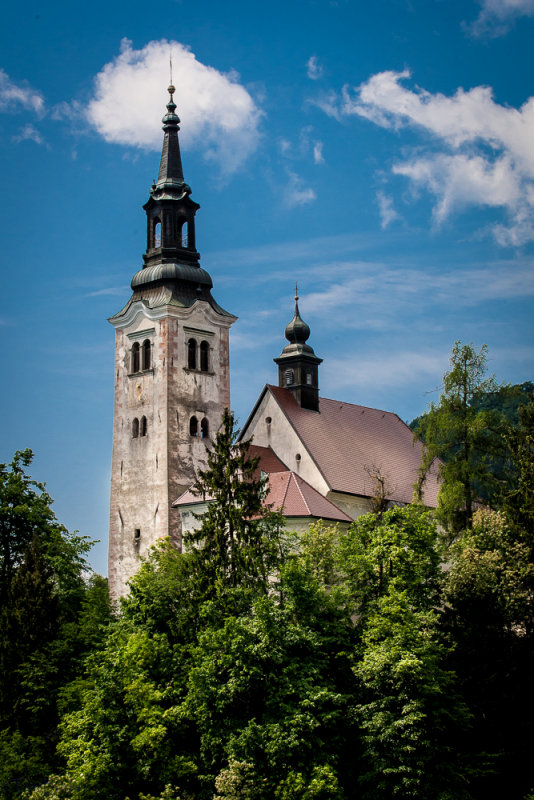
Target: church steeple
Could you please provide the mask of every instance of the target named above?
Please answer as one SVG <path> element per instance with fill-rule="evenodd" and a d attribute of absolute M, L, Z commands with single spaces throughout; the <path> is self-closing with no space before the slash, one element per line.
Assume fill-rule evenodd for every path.
<path fill-rule="evenodd" d="M 168 88 L 170 99 L 167 105 L 167 113 L 162 120 L 163 124 L 164 138 L 158 178 L 155 188 L 166 188 L 171 189 L 176 187 L 179 191 L 183 189 L 190 195 L 191 190 L 185 183 L 183 173 L 178 135 L 180 119 L 175 112 L 176 108 L 173 97 L 175 88 L 171 83 Z"/>
<path fill-rule="evenodd" d="M 151 186 L 149 201 L 143 206 L 147 216 L 147 248 L 144 256 L 145 268 L 156 264 L 179 263 L 198 266 L 200 256 L 196 249 L 195 224 L 195 215 L 200 206 L 191 199 L 191 189 L 184 179 L 178 134 L 180 120 L 176 113 L 176 105 L 173 98 L 175 87 L 171 84 L 168 88 L 170 98 L 167 104 L 167 112 L 162 119 L 164 135 L 158 178 Z"/>
<path fill-rule="evenodd" d="M 312 347 L 306 343 L 310 335 L 310 328 L 301 318 L 298 305 L 297 285 L 295 287 L 295 309 L 293 318 L 285 330 L 285 337 L 290 343 L 284 347 L 280 356 L 273 361 L 278 364 L 279 372 L 279 386 L 289 389 L 303 408 L 319 412 L 319 400 L 318 367 L 322 360 L 316 356 Z"/>
<path fill-rule="evenodd" d="M 200 265 L 195 243 L 195 214 L 199 207 L 191 198 L 191 190 L 184 180 L 178 136 L 179 124 L 171 79 L 170 96 L 163 122 L 164 135 L 158 178 L 152 185 L 149 198 L 144 207 L 147 218 L 147 244 L 143 265 L 132 278 L 132 295 L 124 308 L 108 320 L 116 330 L 115 361 L 115 395 L 110 516 L 109 576 L 111 595 L 116 598 L 127 591 L 127 582 L 138 569 L 140 562 L 159 538 L 169 536 L 174 543 L 180 544 L 181 526 L 179 514 L 171 505 L 194 482 L 199 471 L 206 469 L 210 438 L 219 429 L 225 408 L 230 407 L 229 328 L 237 318 L 221 308 L 211 295 L 212 279 Z"/>

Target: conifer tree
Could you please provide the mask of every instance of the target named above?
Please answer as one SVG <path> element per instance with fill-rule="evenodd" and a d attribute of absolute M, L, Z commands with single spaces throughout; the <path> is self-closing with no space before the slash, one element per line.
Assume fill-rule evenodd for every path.
<path fill-rule="evenodd" d="M 229 588 L 257 588 L 266 587 L 269 572 L 276 557 L 280 518 L 264 507 L 265 487 L 264 481 L 256 476 L 259 459 L 249 457 L 250 442 L 239 441 L 232 412 L 226 409 L 212 449 L 208 454 L 208 468 L 200 473 L 193 491 L 209 503 L 206 513 L 198 517 L 201 521 L 200 527 L 184 535 L 184 545 L 194 551 L 199 579 L 206 598 L 222 594 Z"/>

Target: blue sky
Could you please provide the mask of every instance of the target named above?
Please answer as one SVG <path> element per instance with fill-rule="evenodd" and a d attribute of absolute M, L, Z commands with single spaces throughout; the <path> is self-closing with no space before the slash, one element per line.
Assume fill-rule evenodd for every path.
<path fill-rule="evenodd" d="M 47 482 L 58 516 L 67 526 L 101 540 L 91 555 L 95 568 L 105 573 L 113 392 L 113 330 L 105 320 L 123 306 L 146 245 L 143 205 L 158 167 L 169 58 L 172 50 L 185 175 L 198 204 L 197 239 L 202 265 L 213 275 L 215 300 L 239 317 L 231 337 L 232 406 L 243 423 L 264 383 L 276 381 L 275 358 L 284 346 L 283 330 L 292 315 L 293 284 L 298 280 L 301 312 L 312 331 L 310 342 L 323 360 L 320 377 L 322 395 L 393 411 L 409 422 L 435 398 L 454 340 L 489 346 L 490 369 L 500 381 L 520 382 L 533 378 L 534 208 L 534 0 L 301 0 L 258 2 L 195 0 L 144 2 L 31 2 L 6 6 L 0 31 L 0 125 L 2 305 L 0 311 L 3 365 L 1 461 L 23 446 L 35 449 L 34 476 Z"/>

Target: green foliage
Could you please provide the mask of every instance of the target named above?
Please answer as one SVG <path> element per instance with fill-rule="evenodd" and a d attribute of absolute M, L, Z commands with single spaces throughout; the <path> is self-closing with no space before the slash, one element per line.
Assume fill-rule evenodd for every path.
<path fill-rule="evenodd" d="M 529 534 L 531 545 L 534 546 L 534 400 L 519 409 L 519 419 L 517 428 L 511 428 L 508 435 L 508 442 L 510 450 L 510 457 L 515 467 L 515 482 L 504 496 L 503 506 L 509 518 L 515 522 L 518 526 Z"/>
<path fill-rule="evenodd" d="M 281 534 L 279 520 L 262 510 L 263 489 L 244 445 L 238 444 L 229 413 L 196 489 L 211 503 L 198 531 L 187 536 L 188 551 L 180 553 L 168 542 L 160 542 L 132 580 L 129 596 L 122 601 L 120 618 L 110 622 L 105 583 L 96 577 L 85 583 L 79 604 L 65 603 L 56 567 L 40 540 L 31 539 L 12 575 L 10 631 L 26 631 L 27 650 L 5 651 L 23 660 L 17 671 L 20 719 L 43 720 L 49 696 L 61 715 L 59 757 L 52 762 L 47 754 L 56 733 L 10 726 L 0 737 L 0 776 L 13 796 L 21 797 L 21 779 L 27 780 L 24 800 L 295 800 L 486 800 L 489 796 L 522 800 L 532 787 L 529 762 L 534 714 L 534 608 L 534 571 L 531 535 L 520 526 L 530 513 L 532 452 L 529 436 L 532 420 L 527 407 L 522 413 L 522 436 L 515 440 L 520 491 L 508 500 L 518 510 L 512 521 L 489 510 L 474 512 L 473 523 L 450 547 L 441 540 L 433 515 L 420 506 L 396 507 L 360 517 L 347 530 L 317 522 L 298 540 Z M 57 683 L 64 665 L 68 676 L 78 667 L 76 679 Z M 481 422 L 466 414 L 470 437 Z M 53 766 L 57 774 L 31 792 L 30 785 L 44 780 Z M 447 388 L 462 396 L 457 373 Z M 472 385 L 480 384 L 483 364 L 478 362 Z"/>
<path fill-rule="evenodd" d="M 530 556 L 530 549 L 524 538 L 509 523 L 503 513 L 480 509 L 474 514 L 473 527 L 452 547 L 450 568 L 444 578 L 444 599 L 446 606 L 444 629 L 455 646 L 448 663 L 457 675 L 458 686 L 473 713 L 472 735 L 465 743 L 465 749 L 482 768 L 478 779 L 472 782 L 476 796 L 521 798 L 532 785 L 529 750 L 533 735 L 534 699 L 532 676 L 534 664 L 534 568 Z"/>
<path fill-rule="evenodd" d="M 517 427 L 521 408 L 534 400 L 534 382 L 526 381 L 521 384 L 501 385 L 496 387 L 495 391 L 491 391 L 486 394 L 482 393 L 476 402 L 477 410 L 496 411 L 505 419 L 510 427 Z M 409 427 L 414 431 L 418 431 L 427 414 L 425 413 L 409 422 Z"/>
<path fill-rule="evenodd" d="M 348 531 L 340 537 L 336 561 L 338 573 L 344 576 L 344 581 L 352 596 L 351 612 L 363 621 L 373 610 L 374 604 L 392 588 L 402 589 L 421 607 L 430 608 L 437 602 L 440 570 L 440 559 L 436 524 L 429 513 L 420 507 L 413 505 L 404 508 L 395 507 L 379 515 L 363 515 L 353 522 Z"/>
<path fill-rule="evenodd" d="M 207 598 L 225 594 L 228 588 L 236 587 L 266 590 L 268 578 L 279 556 L 281 519 L 264 508 L 262 504 L 265 494 L 264 482 L 254 479 L 259 459 L 251 459 L 248 454 L 250 442 L 239 442 L 232 413 L 226 409 L 212 449 L 208 454 L 208 468 L 200 473 L 193 492 L 210 501 L 207 512 L 201 516 L 201 527 L 184 535 L 184 543 L 193 553 L 201 593 Z"/>
<path fill-rule="evenodd" d="M 355 673 L 362 685 L 362 701 L 357 707 L 357 718 L 362 728 L 364 748 L 361 780 L 364 798 L 414 797 L 431 800 L 438 798 L 459 798 L 467 796 L 459 764 L 455 738 L 468 722 L 467 711 L 455 693 L 453 677 L 443 666 L 447 650 L 439 634 L 436 611 L 416 609 L 408 594 L 391 585 L 387 593 L 381 596 L 365 627 L 362 642 L 362 656 L 355 666 Z"/>
<path fill-rule="evenodd" d="M 434 462 L 438 460 L 441 479 L 438 512 L 440 520 L 452 535 L 470 527 L 475 504 L 481 500 L 491 503 L 501 492 L 502 488 L 494 469 L 495 460 L 506 458 L 504 438 L 505 426 L 502 414 L 497 410 L 484 408 L 484 399 L 498 390 L 494 378 L 486 378 L 487 346 L 482 346 L 478 352 L 473 346 L 456 342 L 451 353 L 451 369 L 443 377 L 443 391 L 438 404 L 432 404 L 426 416 L 422 419 L 416 432 L 422 437 L 425 447 L 419 482 L 415 492 L 420 496 L 426 475 Z"/>
<path fill-rule="evenodd" d="M 26 471 L 32 459 L 31 450 L 17 452 L 10 466 L 0 465 L 0 722 L 1 737 L 0 797 L 16 797 L 23 787 L 42 780 L 57 763 L 55 752 L 59 714 L 77 693 L 68 688 L 78 675 L 85 653 L 101 640 L 100 623 L 108 622 L 110 613 L 107 598 L 107 582 L 100 578 L 85 579 L 85 556 L 91 544 L 86 538 L 70 533 L 58 523 L 51 508 L 52 502 L 43 485 L 33 481 Z"/>

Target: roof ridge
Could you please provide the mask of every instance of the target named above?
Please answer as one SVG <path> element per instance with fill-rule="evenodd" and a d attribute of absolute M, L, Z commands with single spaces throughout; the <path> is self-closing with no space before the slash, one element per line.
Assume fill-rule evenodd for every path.
<path fill-rule="evenodd" d="M 309 505 L 303 493 L 300 485 L 299 480 L 309 485 L 304 479 L 300 476 L 293 472 L 290 474 L 294 475 L 297 488 L 304 504 L 306 508 L 310 514 L 312 513 Z"/>
<path fill-rule="evenodd" d="M 287 480 L 283 497 L 282 508 L 285 509 L 286 502 L 288 491 L 289 485 L 291 478 L 291 471 L 289 471 L 289 479 Z"/>

